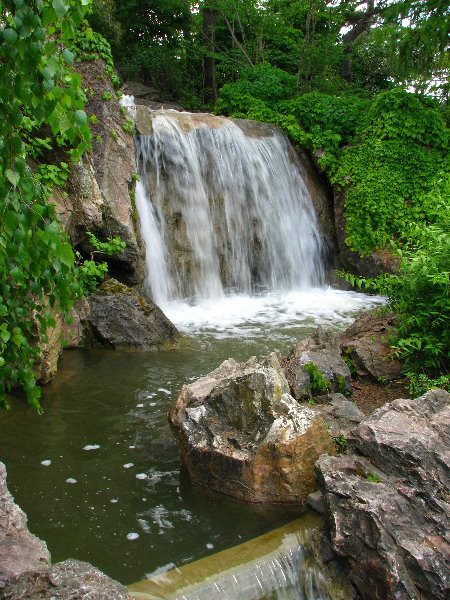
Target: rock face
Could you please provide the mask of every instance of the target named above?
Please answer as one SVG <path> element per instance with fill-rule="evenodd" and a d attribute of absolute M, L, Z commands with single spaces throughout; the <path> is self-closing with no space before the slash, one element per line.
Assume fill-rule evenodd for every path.
<path fill-rule="evenodd" d="M 401 377 L 404 367 L 403 363 L 393 355 L 389 338 L 395 327 L 395 317 L 391 314 L 379 315 L 375 308 L 360 315 L 350 327 L 340 334 L 340 343 L 342 351 L 352 362 L 359 377 L 368 377 L 376 380 L 380 378 L 390 381 Z"/>
<path fill-rule="evenodd" d="M 322 404 L 316 404 L 313 408 L 323 416 L 326 424 L 332 436 L 337 436 L 341 433 L 346 434 L 366 418 L 364 413 L 351 401 L 346 399 L 344 395 L 339 393 L 330 394 L 329 402 Z"/>
<path fill-rule="evenodd" d="M 44 565 L 50 563 L 50 554 L 45 543 L 28 531 L 27 524 L 27 518 L 25 514 L 16 504 L 6 485 L 6 469 L 4 464 L 0 462 L 0 596 L 2 597 L 2 589 L 7 581 L 14 577 L 19 576 L 26 571 L 39 569 Z"/>
<path fill-rule="evenodd" d="M 308 407 L 300 407 L 289 393 L 288 385 L 275 354 L 271 355 L 260 364 L 255 357 L 244 363 L 236 363 L 232 358 L 226 361 L 212 373 L 183 388 L 170 409 L 169 420 L 177 431 L 181 458 L 194 482 L 250 502 L 304 502 L 308 494 L 316 488 L 313 478 L 314 463 L 323 452 L 333 452 L 333 443 L 321 417 Z"/>
<path fill-rule="evenodd" d="M 351 581 L 365 600 L 443 600 L 448 597 L 450 581 L 450 541 L 448 516 L 450 512 L 449 496 L 450 488 L 450 394 L 442 390 L 432 390 L 416 400 L 398 399 L 376 411 L 348 435 L 349 447 L 355 453 L 340 457 L 322 456 L 316 464 L 316 474 L 319 486 L 324 495 L 325 517 L 334 552 L 349 563 Z"/>
<path fill-rule="evenodd" d="M 115 91 L 109 77 L 105 72 L 105 64 L 102 58 L 94 61 L 79 63 L 76 68 L 81 76 L 83 88 L 89 90 L 88 99 L 85 109 L 89 117 L 94 116 L 97 120 L 91 125 L 92 133 L 92 153 L 84 155 L 78 164 L 74 165 L 71 171 L 67 188 L 68 196 L 64 198 L 55 193 L 55 201 L 64 226 L 76 248 L 87 254 L 92 251 L 86 235 L 87 230 L 92 232 L 102 241 L 109 237 L 119 237 L 126 242 L 126 248 L 119 256 L 105 258 L 111 266 L 110 270 L 128 284 L 133 285 L 141 282 L 144 276 L 144 256 L 137 240 L 137 219 L 130 196 L 135 184 L 133 176 L 136 172 L 135 150 L 133 135 L 122 128 L 126 126 L 126 118 L 122 115 Z"/>
<path fill-rule="evenodd" d="M 3 591 L 2 600 L 73 600 L 77 599 L 96 600 L 132 600 L 125 586 L 111 579 L 88 563 L 82 562 L 73 559 L 69 559 L 51 566 L 35 571 L 31 571 L 11 580 Z"/>
<path fill-rule="evenodd" d="M 88 321 L 97 340 L 106 346 L 116 348 L 134 348 L 144 350 L 153 350 L 167 344 L 173 344 L 179 340 L 180 334 L 176 328 L 157 305 L 140 295 L 135 290 L 124 285 L 113 279 L 110 279 L 103 283 L 97 291 L 88 298 L 90 309 Z"/>
<path fill-rule="evenodd" d="M 298 400 L 305 400 L 312 396 L 317 396 L 325 393 L 328 389 L 322 389 L 314 385 L 314 379 L 306 367 L 307 363 L 313 363 L 329 384 L 328 390 L 335 392 L 351 392 L 352 388 L 350 371 L 340 354 L 339 339 L 337 334 L 328 332 L 320 325 L 314 334 L 293 347 L 288 355 L 282 362 L 283 368 L 293 396 Z"/>

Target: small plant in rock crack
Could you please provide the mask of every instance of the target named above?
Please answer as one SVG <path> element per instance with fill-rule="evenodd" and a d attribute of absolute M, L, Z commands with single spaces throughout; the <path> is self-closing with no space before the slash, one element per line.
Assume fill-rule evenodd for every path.
<path fill-rule="evenodd" d="M 101 281 L 104 277 L 108 270 L 108 266 L 105 261 L 97 262 L 94 258 L 94 254 L 105 254 L 109 256 L 116 255 L 125 249 L 126 243 L 119 238 L 108 238 L 106 242 L 100 242 L 94 234 L 87 232 L 89 240 L 94 249 L 91 253 L 90 260 L 84 260 L 79 252 L 75 253 L 76 259 L 78 263 L 76 270 L 77 278 L 84 294 L 87 295 L 95 291 Z"/>
<path fill-rule="evenodd" d="M 310 377 L 309 390 L 311 396 L 316 395 L 320 393 L 325 393 L 331 389 L 331 382 L 324 377 L 322 373 L 318 367 L 315 363 L 310 361 L 303 366 L 303 370 L 308 372 Z"/>
<path fill-rule="evenodd" d="M 337 455 L 338 454 L 345 454 L 347 451 L 348 447 L 348 443 L 346 438 L 344 434 L 341 432 L 336 436 L 332 436 L 332 438 L 336 446 Z"/>

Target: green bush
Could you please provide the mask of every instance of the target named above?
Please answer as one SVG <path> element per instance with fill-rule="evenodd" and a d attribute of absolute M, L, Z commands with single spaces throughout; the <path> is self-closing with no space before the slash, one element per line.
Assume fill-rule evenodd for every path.
<path fill-rule="evenodd" d="M 399 317 L 396 327 L 396 335 L 395 346 L 397 355 L 405 359 L 407 365 L 417 372 L 427 371 L 431 372 L 436 371 L 447 372 L 449 364 L 450 314 L 449 282 L 450 264 L 450 183 L 446 176 L 437 183 L 433 192 L 427 196 L 423 203 L 433 205 L 434 223 L 421 222 L 404 225 L 404 238 L 392 243 L 392 248 L 398 259 L 398 268 L 396 274 L 383 274 L 374 280 L 362 279 L 357 280 L 352 276 L 346 275 L 350 281 L 364 286 L 366 290 L 373 291 L 387 295 L 389 299 L 389 305 Z"/>
<path fill-rule="evenodd" d="M 368 253 L 374 248 L 384 247 L 389 240 L 406 234 L 405 223 L 425 220 L 435 221 L 435 210 L 427 195 L 442 170 L 448 171 L 449 132 L 435 107 L 428 106 L 414 95 L 399 89 L 380 94 L 370 108 L 361 127 L 361 143 L 344 148 L 340 157 L 338 167 L 331 180 L 338 186 L 345 186 L 345 211 L 348 247 L 363 253 Z"/>
<path fill-rule="evenodd" d="M 76 252 L 77 265 L 75 271 L 78 282 L 84 295 L 88 295 L 95 291 L 108 270 L 108 264 L 104 261 L 98 262 L 93 256 L 97 254 L 112 256 L 116 255 L 124 250 L 127 245 L 119 238 L 108 238 L 106 242 L 100 242 L 94 234 L 87 232 L 87 235 L 91 244 L 94 249 L 92 252 L 89 260 L 84 260 L 79 252 Z"/>

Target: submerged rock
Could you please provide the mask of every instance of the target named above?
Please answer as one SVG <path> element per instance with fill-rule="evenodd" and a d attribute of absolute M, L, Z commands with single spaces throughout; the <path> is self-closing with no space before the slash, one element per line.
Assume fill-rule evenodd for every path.
<path fill-rule="evenodd" d="M 132 600 L 125 586 L 110 578 L 90 564 L 72 559 L 36 570 L 27 572 L 9 582 L 3 591 L 2 600 L 75 600 L 79 599 L 92 600 Z"/>
<path fill-rule="evenodd" d="M 177 431 L 181 458 L 193 482 L 251 502 L 305 502 L 307 495 L 316 488 L 313 475 L 315 461 L 323 453 L 332 453 L 334 446 L 322 418 L 308 406 L 300 406 L 289 393 L 288 384 L 275 354 L 271 354 L 265 361 L 259 363 L 255 357 L 244 363 L 238 363 L 230 358 L 210 374 L 183 388 L 170 409 L 169 420 Z"/>
<path fill-rule="evenodd" d="M 0 597 L 2 597 L 2 589 L 8 580 L 30 570 L 37 569 L 50 562 L 50 554 L 45 543 L 29 532 L 27 525 L 27 517 L 14 500 L 7 487 L 6 480 L 6 469 L 4 464 L 0 461 Z"/>
<path fill-rule="evenodd" d="M 350 448 L 355 453 L 340 457 L 322 456 L 316 464 L 316 473 L 319 486 L 324 495 L 325 517 L 334 552 L 350 565 L 350 578 L 364 600 L 443 600 L 448 597 L 450 566 L 449 504 L 450 484 L 450 394 L 442 390 L 433 390 L 414 400 L 399 399 L 377 410 L 347 436 Z"/>
<path fill-rule="evenodd" d="M 98 341 L 104 345 L 115 348 L 134 348 L 144 350 L 153 350 L 165 345 L 173 344 L 178 341 L 180 334 L 176 328 L 156 304 L 140 295 L 137 291 L 120 283 L 113 278 L 103 283 L 95 293 L 89 296 L 90 313 L 88 317 L 88 321 Z"/>
<path fill-rule="evenodd" d="M 326 331 L 323 327 L 319 325 L 315 333 L 293 347 L 286 358 L 282 362 L 284 372 L 288 381 L 292 395 L 298 400 L 305 400 L 312 396 L 321 395 L 328 391 L 337 392 L 352 392 L 352 387 L 350 370 L 340 355 L 339 338 L 337 334 Z M 318 370 L 328 386 L 322 387 L 316 385 L 313 377 L 306 366 L 310 363 L 314 364 L 313 368 Z"/>

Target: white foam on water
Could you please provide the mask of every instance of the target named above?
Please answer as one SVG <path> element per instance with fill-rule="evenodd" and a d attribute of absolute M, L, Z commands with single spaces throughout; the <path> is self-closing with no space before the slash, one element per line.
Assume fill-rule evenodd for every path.
<path fill-rule="evenodd" d="M 52 462 L 52 461 L 48 459 L 46 460 L 42 460 L 40 464 L 44 466 L 50 466 Z"/>
<path fill-rule="evenodd" d="M 131 532 L 126 535 L 128 536 L 126 536 L 129 541 L 132 541 L 137 539 L 141 536 L 137 533 L 135 532 Z"/>
<path fill-rule="evenodd" d="M 123 465 L 123 468 L 128 469 L 134 466 L 134 463 L 130 463 L 132 462 L 128 463 L 127 463 Z"/>
<path fill-rule="evenodd" d="M 148 478 L 146 477 L 148 477 L 146 473 L 140 473 L 136 474 L 136 479 L 143 480 Z"/>
<path fill-rule="evenodd" d="M 259 335 L 262 328 L 290 329 L 294 326 L 315 326 L 319 324 L 336 328 L 344 327 L 352 322 L 356 315 L 363 310 L 384 304 L 385 300 L 382 296 L 371 296 L 356 292 L 337 290 L 330 287 L 322 287 L 286 292 L 274 292 L 254 296 L 242 294 L 230 295 L 217 299 L 202 300 L 195 304 L 179 301 L 169 302 L 162 307 L 167 316 L 179 329 L 188 334 L 203 332 L 213 333 L 219 337 L 245 337 Z"/>
<path fill-rule="evenodd" d="M 77 483 L 77 479 L 73 478 L 67 478 L 66 481 L 66 483 L 73 484 Z"/>
<path fill-rule="evenodd" d="M 83 450 L 88 451 L 96 450 L 100 448 L 100 445 L 96 444 L 91 444 L 93 445 L 87 445 L 83 447 Z"/>
<path fill-rule="evenodd" d="M 168 390 L 164 388 L 158 388 L 158 391 L 162 392 L 168 395 L 171 395 L 171 391 Z"/>

